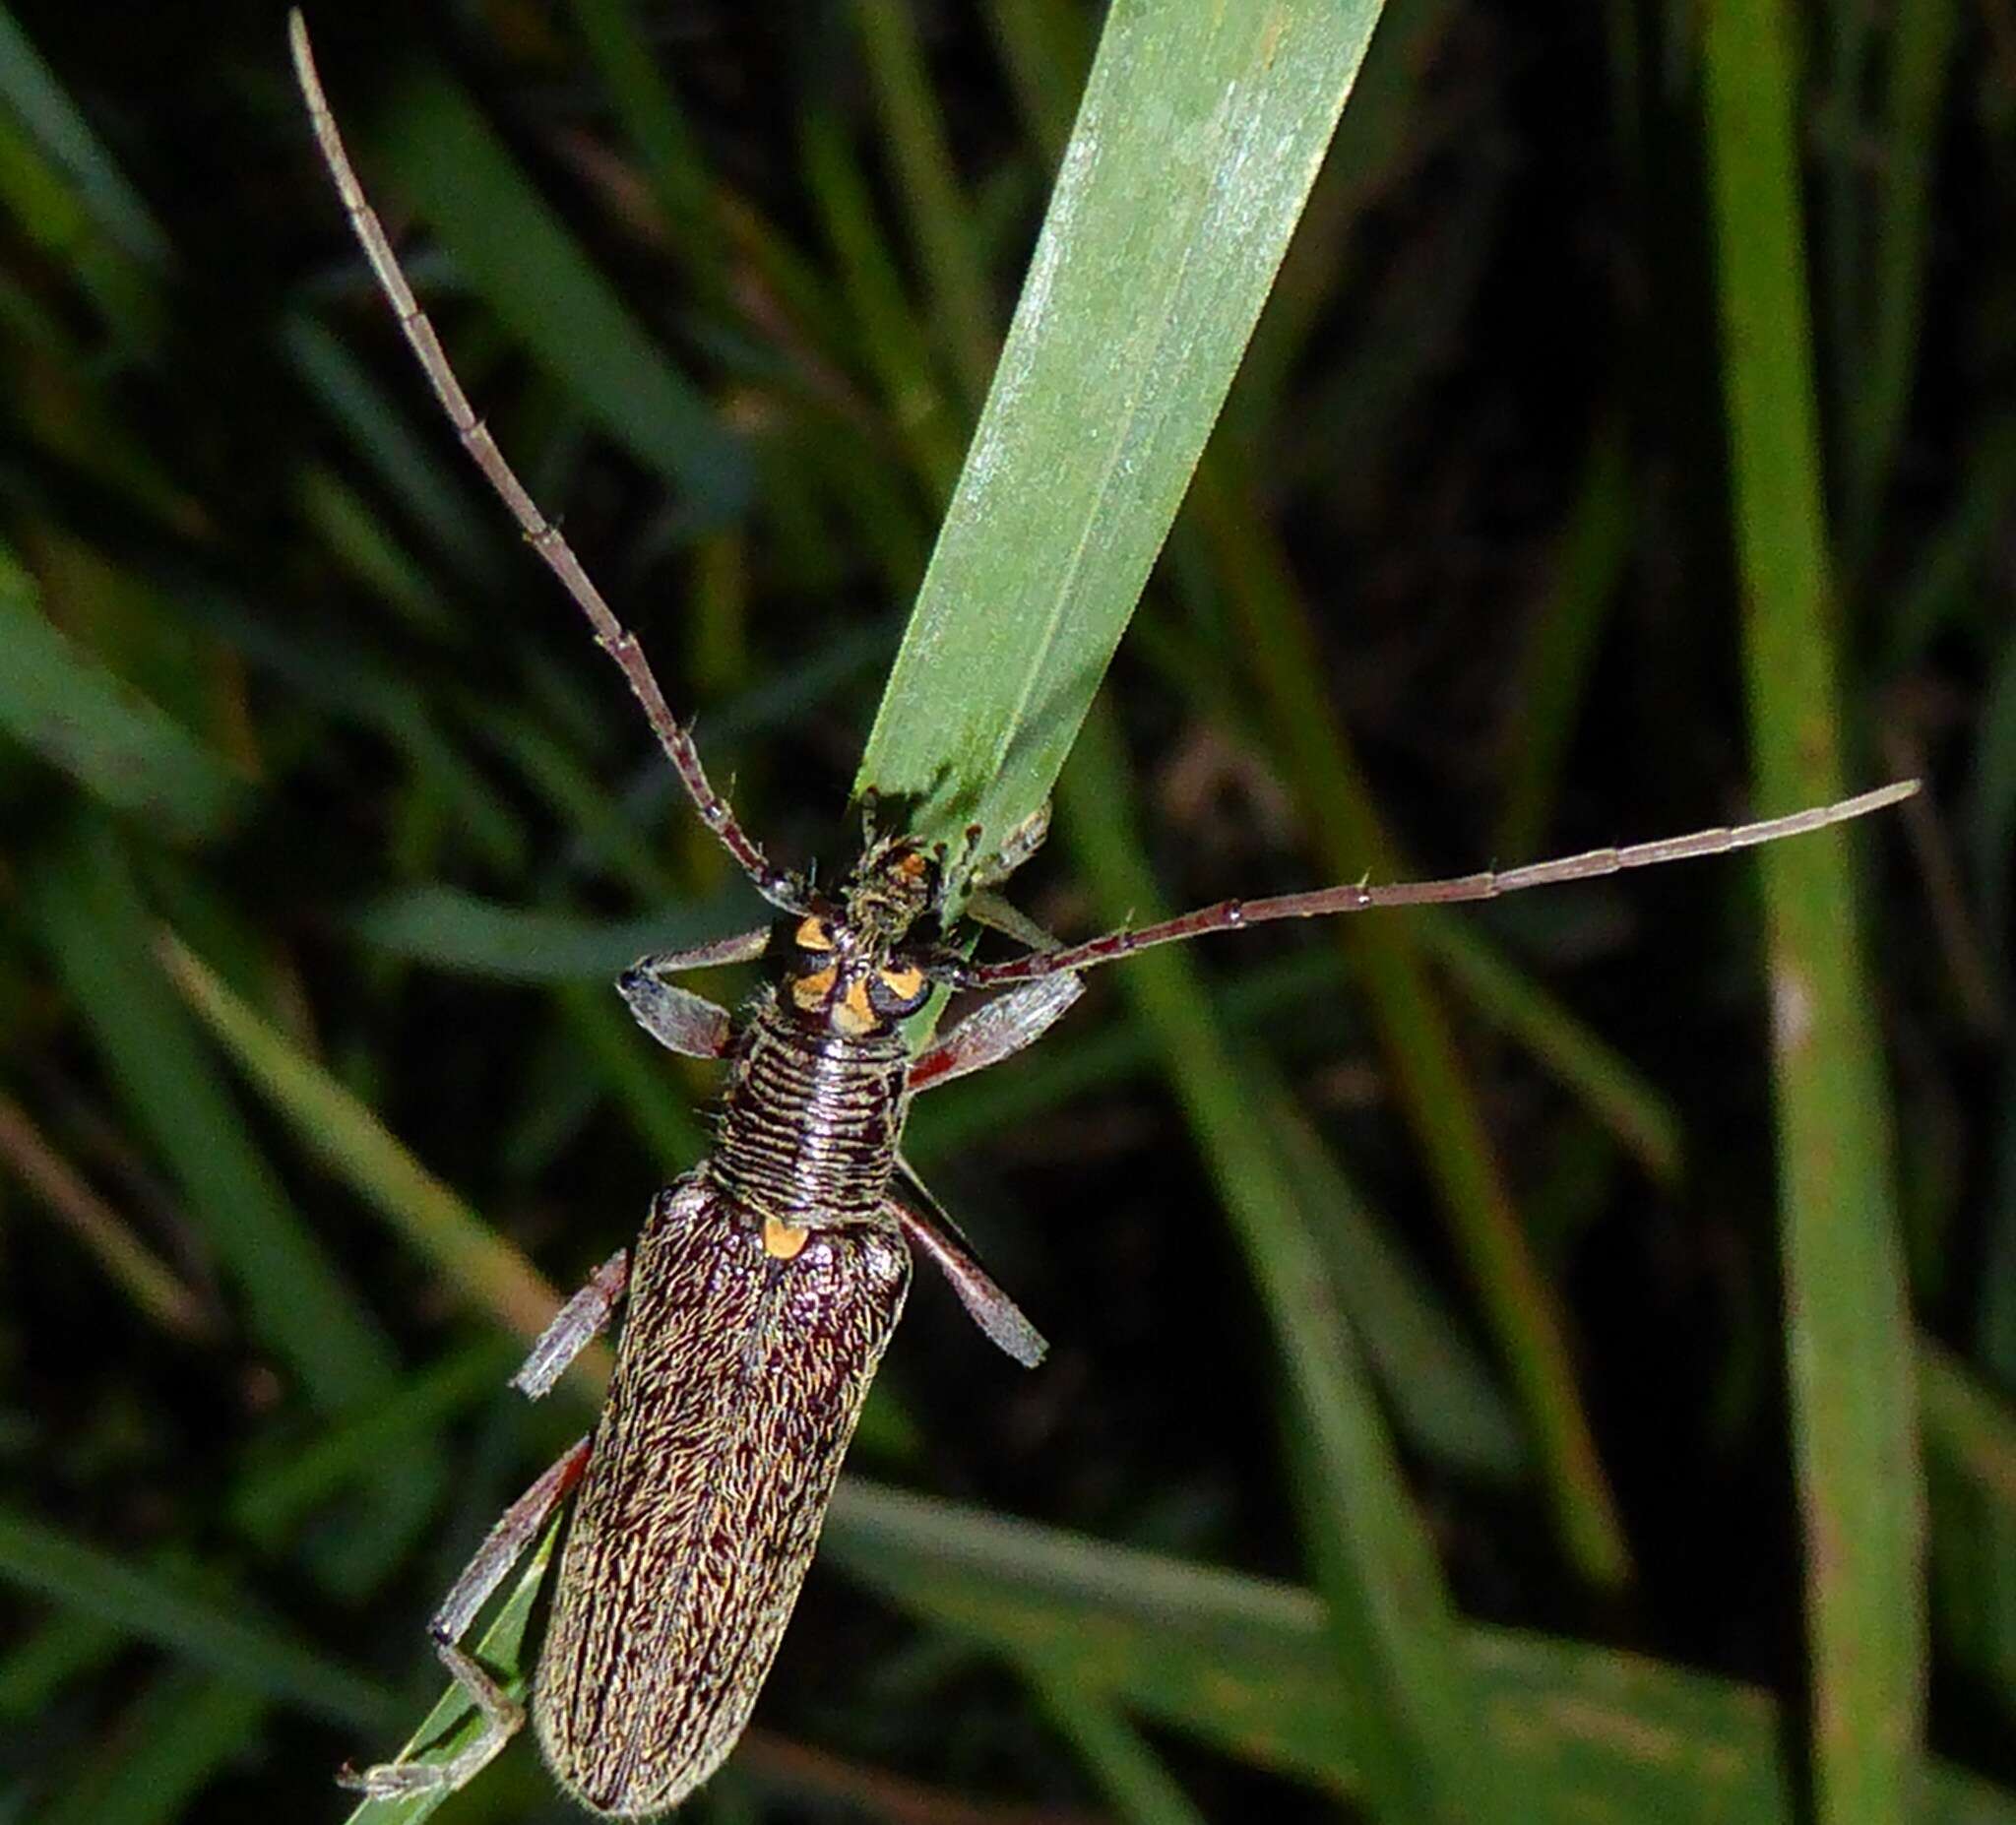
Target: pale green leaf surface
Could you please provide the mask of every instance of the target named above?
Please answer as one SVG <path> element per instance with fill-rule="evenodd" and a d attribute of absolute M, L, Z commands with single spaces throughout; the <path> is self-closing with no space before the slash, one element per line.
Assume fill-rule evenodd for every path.
<path fill-rule="evenodd" d="M 1243 350 L 1371 32 L 1376 5 L 1300 0 L 1215 9 L 1121 0 L 1112 8 L 1000 362 L 856 779 L 906 806 L 909 829 L 954 843 L 976 822 L 990 849 L 1044 799 L 1142 590 Z"/>

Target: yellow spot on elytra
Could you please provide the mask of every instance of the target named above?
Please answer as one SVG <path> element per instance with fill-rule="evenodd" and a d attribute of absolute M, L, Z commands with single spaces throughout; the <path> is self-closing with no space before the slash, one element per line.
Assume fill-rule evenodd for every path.
<path fill-rule="evenodd" d="M 834 948 L 833 940 L 825 918 L 817 914 L 810 914 L 803 919 L 794 934 L 794 942 L 801 949 L 817 951 L 828 951 Z"/>
<path fill-rule="evenodd" d="M 773 1258 L 786 1261 L 795 1258 L 802 1250 L 809 1238 L 809 1231 L 805 1228 L 788 1224 L 774 1217 L 765 1217 L 762 1233 L 762 1241 L 765 1252 Z"/>
<path fill-rule="evenodd" d="M 879 1030 L 883 1023 L 868 1002 L 866 978 L 857 978 L 850 984 L 841 1003 L 832 1010 L 833 1025 L 842 1033 L 850 1037 L 864 1037 Z"/>
<path fill-rule="evenodd" d="M 808 1012 L 818 1011 L 835 984 L 838 967 L 830 965 L 824 969 L 791 983 L 792 996 L 801 1010 Z"/>
<path fill-rule="evenodd" d="M 914 964 L 898 968 L 881 970 L 879 974 L 886 988 L 898 999 L 909 1000 L 921 990 L 924 979 L 922 970 Z"/>

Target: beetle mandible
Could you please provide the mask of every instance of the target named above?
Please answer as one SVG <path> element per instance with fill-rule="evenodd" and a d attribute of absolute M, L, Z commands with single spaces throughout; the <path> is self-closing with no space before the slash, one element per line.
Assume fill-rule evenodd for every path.
<path fill-rule="evenodd" d="M 1439 881 L 1339 887 L 1215 906 L 1062 947 L 983 890 L 967 911 L 1027 946 L 1008 961 L 976 965 L 950 942 L 945 910 L 954 891 L 998 884 L 1042 841 L 1040 812 L 991 855 L 947 856 L 901 835 L 870 833 L 836 895 L 773 864 L 715 787 L 636 642 L 519 480 L 469 403 L 351 168 L 296 11 L 289 18 L 290 46 L 315 136 L 359 244 L 459 438 L 620 668 L 699 816 L 779 914 L 775 923 L 696 949 L 643 958 L 618 983 L 634 1016 L 666 1048 L 727 1064 L 718 1143 L 703 1164 L 656 1197 L 633 1253 L 614 1254 L 551 1321 L 512 1384 L 538 1398 L 627 1300 L 614 1375 L 598 1424 L 509 1508 L 444 1601 L 430 1628 L 440 1657 L 482 1716 L 480 1733 L 444 1761 L 384 1763 L 342 1778 L 371 1795 L 394 1796 L 465 1784 L 524 1723 L 524 1711 L 459 1644 L 484 1603 L 570 1493 L 575 1501 L 531 1695 L 536 1732 L 554 1775 L 587 1808 L 612 1818 L 658 1814 L 679 1803 L 720 1767 L 745 1727 L 806 1574 L 841 1463 L 907 1294 L 914 1248 L 936 1263 L 984 1333 L 1019 1362 L 1034 1367 L 1045 1345 L 901 1158 L 907 1102 L 921 1091 L 998 1062 L 1038 1039 L 1081 993 L 1081 973 L 1146 947 L 1279 919 L 1469 900 L 1758 845 L 1860 816 L 1911 795 L 1915 781 L 1771 820 Z M 774 978 L 737 1017 L 670 980 L 688 970 L 768 959 Z M 913 1058 L 900 1028 L 937 986 L 1000 992 Z"/>

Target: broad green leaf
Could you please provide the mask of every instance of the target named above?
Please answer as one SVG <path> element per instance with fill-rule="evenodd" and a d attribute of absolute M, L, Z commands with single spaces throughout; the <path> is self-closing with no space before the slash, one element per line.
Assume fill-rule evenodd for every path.
<path fill-rule="evenodd" d="M 909 829 L 955 845 L 976 823 L 989 850 L 1044 800 L 1148 577 L 1260 310 L 1378 15 L 1372 0 L 1273 0 L 1234 7 L 1169 6 L 1151 0 L 1115 0 L 993 383 L 857 775 L 857 787 L 905 804 Z"/>

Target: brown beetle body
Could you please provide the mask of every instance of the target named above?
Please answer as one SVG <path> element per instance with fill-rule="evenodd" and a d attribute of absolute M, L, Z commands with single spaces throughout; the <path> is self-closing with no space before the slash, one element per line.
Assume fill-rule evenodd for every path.
<path fill-rule="evenodd" d="M 896 1227 L 870 1223 L 818 1231 L 788 1260 L 766 1250 L 761 1227 L 713 1186 L 704 1170 L 659 1196 L 638 1245 L 617 1365 L 570 1526 L 534 1686 L 533 1717 L 545 1757 L 559 1781 L 595 1811 L 624 1818 L 673 1807 L 712 1774 L 743 1731 L 812 1558 L 828 1499 L 871 1380 L 902 1310 L 912 1268 Z"/>

